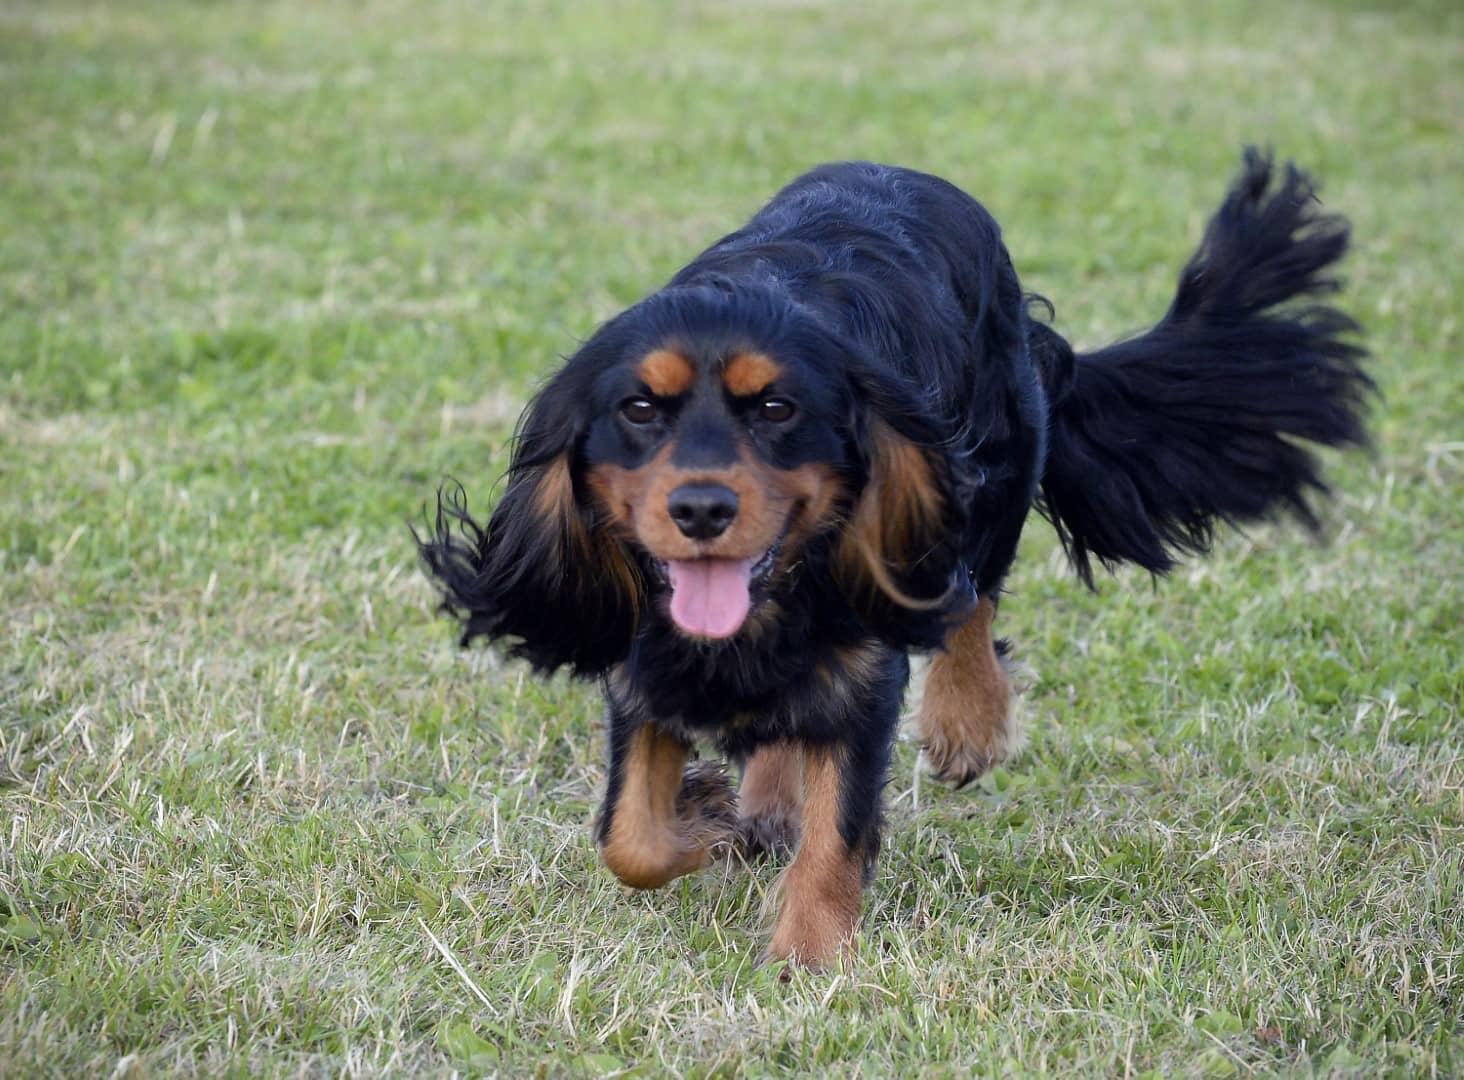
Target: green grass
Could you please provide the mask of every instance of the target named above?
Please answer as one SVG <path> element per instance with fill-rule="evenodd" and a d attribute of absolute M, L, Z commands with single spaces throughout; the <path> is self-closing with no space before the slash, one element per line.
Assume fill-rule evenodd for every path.
<path fill-rule="evenodd" d="M 918 3 L 501 3 L 79 4 L 67 1 L 0 6 L 0 1075 L 543 1073 L 1154 1073 L 1446 1074 L 1464 1069 L 1464 735 L 1460 728 L 1463 539 L 1464 12 L 1450 3 Z M 1382 389 L 1375 455 L 1334 459 L 1330 543 L 1261 528 L 1158 585 L 1126 573 L 1085 594 L 1034 521 L 1001 623 L 1028 666 L 1029 751 L 969 793 L 917 783 L 913 748 L 902 744 L 889 794 L 890 835 L 856 962 L 843 974 L 777 979 L 755 965 L 776 867 L 717 869 L 652 895 L 628 895 L 598 866 L 586 828 L 603 775 L 594 688 L 536 680 L 491 652 L 458 653 L 417 568 L 404 523 L 449 473 L 486 499 L 521 399 L 579 335 L 656 284 L 809 164 L 860 155 L 948 175 L 995 210 L 1027 285 L 1055 299 L 1062 330 L 1091 345 L 1154 319 L 1247 140 L 1271 143 L 1324 178 L 1326 201 L 1355 221 L 1350 307 L 1368 325 Z"/>

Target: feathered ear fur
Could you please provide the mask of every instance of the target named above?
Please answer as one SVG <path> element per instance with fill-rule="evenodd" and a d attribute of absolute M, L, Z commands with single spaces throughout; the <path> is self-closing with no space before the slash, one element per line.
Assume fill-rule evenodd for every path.
<path fill-rule="evenodd" d="M 857 364 L 852 370 L 857 400 L 866 412 L 855 423 L 858 450 L 868 474 L 833 553 L 832 570 L 835 582 L 872 632 L 898 645 L 933 648 L 942 644 L 949 627 L 969 610 L 976 601 L 959 550 L 965 515 L 955 496 L 946 453 L 935 439 L 933 428 L 909 390 L 887 374 Z"/>
<path fill-rule="evenodd" d="M 511 652 L 546 673 L 568 664 L 578 676 L 598 675 L 626 655 L 634 633 L 644 592 L 640 569 L 624 547 L 576 494 L 575 453 L 582 426 L 579 395 L 563 373 L 535 398 L 521 420 L 506 488 L 485 530 L 472 520 L 460 485 L 440 490 L 432 535 L 417 538 L 423 561 L 444 595 L 444 608 L 462 621 L 464 645 L 479 636 L 512 639 Z"/>

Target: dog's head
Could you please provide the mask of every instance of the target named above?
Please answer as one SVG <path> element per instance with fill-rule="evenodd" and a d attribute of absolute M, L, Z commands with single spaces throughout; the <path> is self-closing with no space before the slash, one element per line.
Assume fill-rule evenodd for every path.
<path fill-rule="evenodd" d="M 949 489 L 951 468 L 918 392 L 809 313 L 770 293 L 695 286 L 658 293 L 605 325 L 536 397 L 524 414 L 505 492 L 485 531 L 472 524 L 459 493 L 440 501 L 436 531 L 422 545 L 424 557 L 471 636 L 515 637 L 515 652 L 544 669 L 569 664 L 581 673 L 597 673 L 624 657 L 639 626 L 654 618 L 688 639 L 713 644 L 761 632 L 799 584 L 844 601 L 872 634 L 901 645 L 938 645 L 948 621 L 971 601 L 958 553 L 963 520 Z"/>

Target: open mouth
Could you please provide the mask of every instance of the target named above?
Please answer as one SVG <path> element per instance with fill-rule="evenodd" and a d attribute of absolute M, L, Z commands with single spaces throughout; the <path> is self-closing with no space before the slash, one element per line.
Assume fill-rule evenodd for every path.
<path fill-rule="evenodd" d="M 711 639 L 725 639 L 737 633 L 751 610 L 755 590 L 764 584 L 772 569 L 780 544 L 774 544 L 759 556 L 743 559 L 715 558 L 677 559 L 661 561 L 659 567 L 663 571 L 671 590 L 670 614 L 677 627 L 689 635 Z"/>

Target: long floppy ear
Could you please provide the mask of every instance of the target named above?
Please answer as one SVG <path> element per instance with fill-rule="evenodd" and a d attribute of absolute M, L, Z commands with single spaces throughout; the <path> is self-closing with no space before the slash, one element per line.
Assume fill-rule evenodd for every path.
<path fill-rule="evenodd" d="M 867 476 L 835 548 L 831 569 L 836 583 L 870 630 L 891 643 L 911 647 L 939 647 L 951 625 L 976 602 L 960 555 L 966 516 L 954 494 L 951 463 L 917 397 L 894 376 L 861 363 L 851 367 L 856 399 L 855 440 Z"/>
<path fill-rule="evenodd" d="M 444 608 L 462 622 L 464 645 L 479 636 L 511 640 L 510 651 L 544 673 L 568 665 L 578 676 L 598 675 L 627 654 L 635 630 L 644 591 L 640 570 L 625 548 L 576 496 L 575 453 L 584 425 L 583 394 L 578 392 L 568 372 L 561 372 L 531 403 L 521 419 L 506 488 L 485 529 L 473 522 L 460 485 L 439 491 L 435 524 L 429 537 L 417 537 L 421 557 L 444 595 Z"/>

